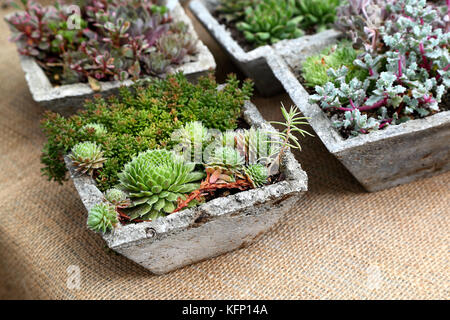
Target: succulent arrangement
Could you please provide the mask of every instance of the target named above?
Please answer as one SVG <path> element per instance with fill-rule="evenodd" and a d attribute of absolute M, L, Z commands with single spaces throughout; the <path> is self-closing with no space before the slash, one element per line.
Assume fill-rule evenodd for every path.
<path fill-rule="evenodd" d="M 344 42 L 306 60 L 302 67 L 302 76 L 307 86 L 314 87 L 315 94 L 311 96 L 311 102 L 318 103 L 330 116 L 335 126 L 346 137 L 364 134 L 413 119 L 427 116 L 449 108 L 446 96 L 450 84 L 449 77 L 450 58 L 449 49 L 450 34 L 447 30 L 448 20 L 443 12 L 447 12 L 448 7 L 437 4 L 427 4 L 425 0 L 371 1 L 358 1 L 354 0 L 339 8 L 338 23 L 352 32 L 352 43 Z"/>
<path fill-rule="evenodd" d="M 298 38 L 306 33 L 304 32 L 312 33 L 322 31 L 333 24 L 336 16 L 336 9 L 339 4 L 339 0 L 246 0 L 242 1 L 230 0 L 222 0 L 216 9 L 216 13 L 220 20 L 224 21 L 228 26 L 233 26 L 240 31 L 247 42 L 255 46 L 259 46 L 267 44 L 272 44 L 284 39 Z"/>
<path fill-rule="evenodd" d="M 105 232 L 120 224 L 153 220 L 199 204 L 214 198 L 253 188 L 257 188 L 283 179 L 279 170 L 273 170 L 274 162 L 278 166 L 288 147 L 299 147 L 298 141 L 293 132 L 305 133 L 296 126 L 305 123 L 295 110 L 288 112 L 283 108 L 288 131 L 274 132 L 255 128 L 243 129 L 237 127 L 242 105 L 252 94 L 252 83 L 247 81 L 240 87 L 240 82 L 231 74 L 222 90 L 217 90 L 217 84 L 212 76 L 200 78 L 197 84 L 189 83 L 181 72 L 163 79 L 155 79 L 137 82 L 132 88 L 121 88 L 120 96 L 107 99 L 100 98 L 86 103 L 85 110 L 67 118 L 48 111 L 41 123 L 48 139 L 43 151 L 42 160 L 45 166 L 42 172 L 51 179 L 61 182 L 65 177 L 66 170 L 63 158 L 67 155 L 78 174 L 91 175 L 104 195 L 104 202 L 93 207 L 89 212 L 88 227 L 95 231 Z"/>
<path fill-rule="evenodd" d="M 131 79 L 135 80 L 147 76 L 156 76 L 166 73 L 172 66 L 181 64 L 195 54 L 196 41 L 188 31 L 188 26 L 183 22 L 173 20 L 166 7 L 155 5 L 156 1 L 148 0 L 80 0 L 64 3 L 59 2 L 53 6 L 44 7 L 32 0 L 21 0 L 24 10 L 6 19 L 13 32 L 11 39 L 16 43 L 21 54 L 34 57 L 47 74 L 50 80 L 56 84 L 65 84 L 81 82 L 88 82 L 94 90 L 98 88 L 98 81 L 106 81 Z"/>

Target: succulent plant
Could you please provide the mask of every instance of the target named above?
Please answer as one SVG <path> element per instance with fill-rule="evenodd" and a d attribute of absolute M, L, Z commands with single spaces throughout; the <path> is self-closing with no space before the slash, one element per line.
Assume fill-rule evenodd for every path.
<path fill-rule="evenodd" d="M 395 19 L 395 15 L 390 12 L 390 7 L 396 0 L 349 0 L 337 9 L 337 16 L 336 27 L 342 31 L 351 34 L 353 45 L 358 48 L 364 47 L 368 51 L 376 51 L 380 46 L 380 27 L 384 25 L 388 18 Z"/>
<path fill-rule="evenodd" d="M 69 3 L 55 6 L 43 7 L 32 0 L 22 0 L 25 12 L 14 15 L 6 20 L 12 27 L 13 34 L 11 40 L 16 42 L 20 53 L 35 57 L 54 83 L 62 83 L 89 82 L 95 91 L 99 86 L 97 81 L 123 80 L 130 78 L 135 80 L 144 76 L 161 74 L 167 72 L 169 67 L 183 62 L 187 54 L 194 54 L 196 41 L 190 34 L 184 22 L 171 20 L 166 7 L 155 5 L 153 0 L 136 1 L 132 0 L 110 0 L 106 1 L 92 0 L 78 1 L 81 16 L 67 12 Z"/>
<path fill-rule="evenodd" d="M 284 127 L 283 131 L 278 131 L 270 132 L 275 136 L 272 140 L 272 144 L 278 144 L 278 148 L 275 148 L 273 153 L 269 157 L 270 164 L 268 168 L 269 175 L 274 175 L 278 173 L 280 168 L 283 157 L 290 148 L 301 150 L 298 137 L 294 133 L 302 134 L 300 135 L 304 136 L 306 135 L 313 136 L 305 130 L 300 128 L 299 125 L 308 124 L 305 120 L 309 118 L 303 117 L 302 116 L 297 106 L 291 106 L 288 112 L 282 103 L 281 111 L 284 118 L 284 122 L 274 121 L 269 122 Z"/>
<path fill-rule="evenodd" d="M 217 90 L 218 83 L 213 76 L 201 77 L 197 83 L 191 83 L 183 73 L 170 74 L 164 79 L 150 79 L 137 84 L 131 88 L 123 87 L 119 89 L 119 95 L 110 99 L 98 98 L 88 101 L 74 117 L 65 117 L 53 112 L 46 112 L 42 121 L 42 127 L 47 139 L 42 152 L 43 174 L 56 181 L 61 182 L 65 179 L 67 171 L 63 158 L 75 144 L 85 141 L 94 141 L 101 146 L 107 160 L 96 178 L 97 187 L 103 192 L 115 186 L 118 182 L 117 175 L 128 162 L 138 153 L 155 148 L 171 148 L 171 134 L 187 123 L 197 120 L 212 130 L 223 131 L 236 128 L 243 104 L 251 96 L 252 88 L 251 82 L 247 81 L 242 86 L 235 76 L 229 76 L 223 89 Z M 87 134 L 82 128 L 87 123 L 104 123 L 108 130 L 104 136 L 98 137 Z"/>
<path fill-rule="evenodd" d="M 242 168 L 245 163 L 244 159 L 236 149 L 230 147 L 226 147 L 218 146 L 213 152 L 207 161 L 207 166 L 211 166 L 215 167 L 216 166 L 232 170 L 238 170 L 242 169 Z"/>
<path fill-rule="evenodd" d="M 181 129 L 177 130 L 174 134 L 173 139 L 180 143 L 180 146 L 184 149 L 189 151 L 189 161 L 192 161 L 196 163 L 202 163 L 203 151 L 206 146 L 210 143 L 212 139 L 211 135 L 206 127 L 199 121 L 194 121 L 185 124 Z"/>
<path fill-rule="evenodd" d="M 248 166 L 244 169 L 246 177 L 251 183 L 253 188 L 257 188 L 262 186 L 268 182 L 268 178 L 269 174 L 267 167 L 261 164 L 257 163 L 258 164 L 253 164 Z"/>
<path fill-rule="evenodd" d="M 103 165 L 103 164 L 107 159 L 103 157 L 103 153 L 100 146 L 95 143 L 91 142 L 82 142 L 77 144 L 72 148 L 70 156 L 74 164 L 77 168 L 76 170 L 85 174 L 92 176 L 95 170 L 100 169 Z"/>
<path fill-rule="evenodd" d="M 320 32 L 325 30 L 334 23 L 336 16 L 336 10 L 340 3 L 340 0 L 296 0 L 297 10 L 297 14 L 303 18 L 301 22 L 301 27 L 305 30 L 312 28 L 317 32 Z"/>
<path fill-rule="evenodd" d="M 173 212 L 176 208 L 177 200 L 180 199 L 184 200 L 189 193 L 199 188 L 200 184 L 197 182 L 205 176 L 202 172 L 194 171 L 195 167 L 195 163 L 186 163 L 182 157 L 164 149 L 151 150 L 141 153 L 126 164 L 122 172 L 118 175 L 120 184 L 116 187 L 125 192 L 131 201 L 131 206 L 125 210 L 132 220 L 137 218 L 148 219 L 155 219 L 169 213 Z"/>
<path fill-rule="evenodd" d="M 328 69 L 337 69 L 343 66 L 346 66 L 348 70 L 347 76 L 347 80 L 351 80 L 355 77 L 363 81 L 369 74 L 368 70 L 366 70 L 352 64 L 363 51 L 354 49 L 351 45 L 351 43 L 346 41 L 341 41 L 338 45 L 334 45 L 324 50 L 319 54 L 308 57 L 302 64 L 301 69 L 305 85 L 313 88 L 318 85 L 322 86 L 331 81 L 331 79 L 328 75 Z"/>
<path fill-rule="evenodd" d="M 88 227 L 92 230 L 102 232 L 104 233 L 108 231 L 113 229 L 118 222 L 117 213 L 114 207 L 109 204 L 104 203 L 100 203 L 93 206 L 89 212 L 87 222 Z"/>
<path fill-rule="evenodd" d="M 331 81 L 322 86 L 315 86 L 316 95 L 311 96 L 311 102 L 317 102 L 323 108 L 335 114 L 332 118 L 336 127 L 340 129 L 342 133 L 349 133 L 355 135 L 381 129 L 389 125 L 398 124 L 416 117 L 423 117 L 439 111 L 439 104 L 448 90 L 450 83 L 450 55 L 448 49 L 450 42 L 450 33 L 445 32 L 445 23 L 435 23 L 441 16 L 440 12 L 433 6 L 427 6 L 425 0 L 398 0 L 388 8 L 392 15 L 396 17 L 395 21 L 388 20 L 379 30 L 381 41 L 381 46 L 377 46 L 377 50 L 369 50 L 353 62 L 355 66 L 369 73 L 368 77 L 362 81 L 357 78 L 348 79 L 348 67 L 342 66 L 337 69 L 328 69 L 328 75 Z"/>
<path fill-rule="evenodd" d="M 245 20 L 236 24 L 237 29 L 243 32 L 246 40 L 257 45 L 272 44 L 284 39 L 296 38 L 301 36 L 305 33 L 299 27 L 302 17 L 300 16 L 295 16 L 296 5 L 294 0 L 276 1 L 278 0 L 261 0 L 253 7 L 247 7 L 245 10 Z"/>
<path fill-rule="evenodd" d="M 210 175 L 209 183 L 225 183 L 234 182 L 236 176 L 241 178 L 245 162 L 239 151 L 232 147 L 228 146 L 224 147 L 219 144 L 213 151 L 209 158 L 207 159 L 205 167 L 205 171 Z"/>
<path fill-rule="evenodd" d="M 227 23 L 239 21 L 243 20 L 245 17 L 245 10 L 249 7 L 253 6 L 259 0 L 221 0 L 216 8 L 216 12 L 218 13 L 219 18 L 225 20 Z"/>
<path fill-rule="evenodd" d="M 117 188 L 110 188 L 112 189 L 108 189 L 105 193 L 105 196 L 106 200 L 110 202 L 112 204 L 117 207 L 124 208 L 128 207 L 131 203 L 126 194 L 126 193 L 121 190 Z"/>
<path fill-rule="evenodd" d="M 106 134 L 107 133 L 107 129 L 106 128 L 103 124 L 94 123 L 90 123 L 85 125 L 81 129 L 86 132 L 91 132 L 96 136 L 102 136 Z"/>
<path fill-rule="evenodd" d="M 268 157 L 279 147 L 277 145 L 271 143 L 271 135 L 268 130 L 252 127 L 249 129 L 242 130 L 242 129 L 237 130 L 235 134 L 236 148 L 244 158 L 246 164 L 254 164 L 258 162 L 265 163 L 268 161 Z"/>

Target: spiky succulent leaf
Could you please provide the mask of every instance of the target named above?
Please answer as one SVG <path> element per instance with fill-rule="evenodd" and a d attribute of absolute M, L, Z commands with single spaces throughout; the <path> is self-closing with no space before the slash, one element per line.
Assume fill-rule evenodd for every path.
<path fill-rule="evenodd" d="M 245 16 L 245 9 L 253 5 L 258 0 L 221 0 L 219 4 L 216 9 L 216 11 L 218 14 L 219 18 L 224 20 L 229 23 L 242 20 Z"/>
<path fill-rule="evenodd" d="M 271 143 L 271 133 L 264 129 L 252 127 L 244 130 L 240 129 L 235 132 L 235 136 L 236 148 L 239 152 L 244 158 L 246 164 L 254 164 L 258 162 L 265 163 L 268 161 L 268 157 L 277 151 L 275 149 L 279 149 L 279 145 Z"/>
<path fill-rule="evenodd" d="M 190 161 L 197 163 L 202 163 L 202 155 L 204 148 L 208 146 L 211 143 L 212 137 L 207 128 L 199 121 L 194 121 L 185 124 L 182 128 L 176 131 L 174 135 L 174 140 L 180 143 L 181 147 L 186 150 L 190 152 Z"/>
<path fill-rule="evenodd" d="M 125 192 L 131 200 L 130 209 L 126 209 L 131 219 L 141 218 L 148 219 L 164 213 L 170 213 L 175 210 L 178 198 L 184 199 L 186 195 L 199 188 L 199 182 L 204 176 L 203 172 L 194 171 L 195 167 L 195 163 L 186 163 L 182 157 L 164 149 L 158 150 L 149 150 L 138 155 L 125 165 L 124 169 L 118 176 L 120 181 L 118 188 Z"/>
<path fill-rule="evenodd" d="M 77 168 L 76 170 L 83 173 L 88 174 L 92 176 L 95 170 L 102 168 L 103 164 L 107 159 L 103 157 L 103 153 L 100 146 L 93 142 L 80 142 L 73 147 L 71 151 L 70 157 Z"/>
<path fill-rule="evenodd" d="M 261 164 L 254 164 L 247 166 L 244 170 L 246 176 L 251 183 L 254 188 L 260 187 L 267 183 L 269 174 L 267 167 Z"/>
<path fill-rule="evenodd" d="M 87 222 L 88 227 L 92 230 L 96 231 L 100 231 L 104 233 L 108 231 L 113 229 L 118 222 L 117 216 L 117 212 L 115 211 L 114 207 L 109 204 L 103 203 L 94 205 L 89 212 Z"/>

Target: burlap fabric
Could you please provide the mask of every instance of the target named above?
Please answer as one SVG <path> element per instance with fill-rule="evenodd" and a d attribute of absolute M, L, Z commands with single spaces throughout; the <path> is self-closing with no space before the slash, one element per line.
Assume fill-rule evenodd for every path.
<path fill-rule="evenodd" d="M 317 138 L 302 139 L 303 151 L 296 156 L 309 176 L 309 192 L 280 226 L 249 247 L 161 276 L 153 276 L 140 266 L 108 250 L 101 238 L 86 229 L 86 212 L 71 182 L 62 186 L 48 182 L 40 174 L 40 152 L 44 139 L 39 127 L 39 121 L 44 110 L 32 101 L 20 67 L 14 45 L 7 42 L 8 32 L 3 16 L 7 11 L 1 9 L 0 36 L 0 165 L 0 298 L 89 299 L 230 299 L 234 298 L 289 299 L 357 299 L 449 298 L 449 195 L 450 173 L 373 194 L 366 193 L 342 165 L 329 154 Z M 280 119 L 279 105 L 282 100 L 287 106 L 291 103 L 288 97 L 284 94 L 270 99 L 257 98 L 253 99 L 266 119 Z M 201 27 L 197 24 L 197 28 L 202 38 L 215 54 L 218 65 L 218 77 L 222 80 L 227 72 L 235 70 L 231 63 Z M 73 265 L 81 269 L 81 285 L 79 290 L 67 288 L 67 268 Z"/>

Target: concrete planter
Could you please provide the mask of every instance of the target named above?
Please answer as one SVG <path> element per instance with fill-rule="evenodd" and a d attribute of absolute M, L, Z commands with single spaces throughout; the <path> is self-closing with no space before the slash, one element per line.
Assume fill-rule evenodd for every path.
<path fill-rule="evenodd" d="M 23 71 L 31 93 L 34 100 L 46 108 L 64 115 L 68 115 L 72 114 L 83 105 L 83 103 L 86 99 L 91 98 L 96 94 L 100 94 L 106 96 L 117 93 L 119 87 L 123 85 L 128 86 L 134 82 L 130 80 L 120 81 L 101 82 L 101 92 L 94 92 L 87 83 L 79 83 L 54 87 L 50 82 L 42 69 L 32 57 L 20 55 L 20 60 Z M 211 69 L 215 69 L 216 65 L 213 56 L 206 46 L 198 39 L 197 46 L 197 54 L 194 61 L 186 63 L 175 68 L 172 72 L 183 71 L 189 80 L 194 80 Z M 190 32 L 197 38 L 198 37 L 193 27 L 192 23 L 177 0 L 164 0 L 163 2 L 171 11 L 173 18 L 177 21 L 183 21 L 189 25 Z"/>
<path fill-rule="evenodd" d="M 318 105 L 309 103 L 309 94 L 297 79 L 292 69 L 298 67 L 305 56 L 291 50 L 283 59 L 279 57 L 271 57 L 268 61 L 275 75 L 281 82 L 293 101 L 300 109 L 305 116 L 310 118 L 308 121 L 317 135 L 332 154 L 336 156 L 364 187 L 367 191 L 374 192 L 426 177 L 442 173 L 450 169 L 450 111 L 441 112 L 431 116 L 421 119 L 412 120 L 402 124 L 390 126 L 385 129 L 351 138 L 345 140 L 332 125 L 330 120 Z"/>
<path fill-rule="evenodd" d="M 334 30 L 328 30 L 315 35 L 300 38 L 305 40 L 301 42 L 295 42 L 295 39 L 291 40 L 285 40 L 272 46 L 267 45 L 259 47 L 247 52 L 232 38 L 231 34 L 212 14 L 218 4 L 219 0 L 192 0 L 189 5 L 190 9 L 196 17 L 231 58 L 241 71 L 255 82 L 255 86 L 262 95 L 269 96 L 276 94 L 284 90 L 279 80 L 274 75 L 267 62 L 267 57 L 275 54 L 282 47 L 289 51 L 288 47 L 292 46 L 303 45 L 299 50 L 307 49 L 310 44 L 323 42 L 330 43 L 334 42 L 340 33 Z"/>
<path fill-rule="evenodd" d="M 259 236 L 272 227 L 283 217 L 286 212 L 293 209 L 297 201 L 307 190 L 307 175 L 289 151 L 283 161 L 282 170 L 285 176 L 285 180 L 265 187 L 241 192 L 230 196 L 214 199 L 193 209 L 187 209 L 152 222 L 145 222 L 120 226 L 108 233 L 102 235 L 108 246 L 114 250 L 148 269 L 155 274 L 162 274 L 190 264 L 222 254 L 245 246 L 256 240 Z M 76 174 L 69 158 L 66 156 L 65 160 L 75 186 L 83 203 L 88 211 L 97 203 L 104 201 L 103 195 L 89 176 Z M 243 111 L 243 115 L 248 124 L 260 128 L 269 127 L 253 104 L 246 102 Z"/>

